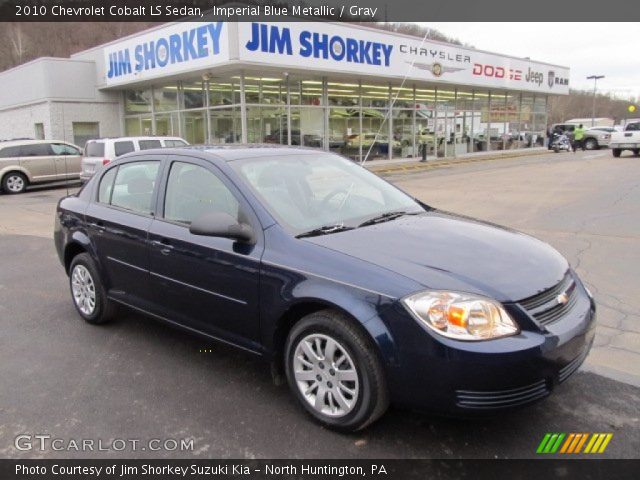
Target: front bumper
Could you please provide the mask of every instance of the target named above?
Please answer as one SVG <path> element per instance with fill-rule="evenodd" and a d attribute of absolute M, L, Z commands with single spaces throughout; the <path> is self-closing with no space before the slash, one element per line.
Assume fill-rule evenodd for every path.
<path fill-rule="evenodd" d="M 523 330 L 518 335 L 489 341 L 465 342 L 448 339 L 428 330 L 407 314 L 407 318 L 393 320 L 399 353 L 397 366 L 389 367 L 389 384 L 393 403 L 410 408 L 447 414 L 464 415 L 512 408 L 534 402 L 548 396 L 556 386 L 564 381 L 578 369 L 588 354 L 595 335 L 595 304 L 580 284 L 579 297 L 569 313 L 555 323 L 537 329 Z M 399 304 L 392 315 L 404 315 Z"/>

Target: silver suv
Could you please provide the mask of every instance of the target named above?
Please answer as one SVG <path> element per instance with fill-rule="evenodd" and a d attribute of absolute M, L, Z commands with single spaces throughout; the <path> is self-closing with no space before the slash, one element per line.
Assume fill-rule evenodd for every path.
<path fill-rule="evenodd" d="M 49 182 L 76 180 L 80 178 L 81 150 L 78 146 L 66 142 L 50 140 L 13 140 L 0 142 L 0 186 L 4 192 L 12 194 L 23 193 L 28 185 Z"/>

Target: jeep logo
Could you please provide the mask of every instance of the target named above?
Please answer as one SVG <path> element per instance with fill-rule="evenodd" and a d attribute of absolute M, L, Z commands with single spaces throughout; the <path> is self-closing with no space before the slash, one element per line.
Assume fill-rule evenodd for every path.
<path fill-rule="evenodd" d="M 526 82 L 533 83 L 534 83 L 539 86 L 541 85 L 544 79 L 544 74 L 541 72 L 536 72 L 529 68 L 525 77 Z"/>

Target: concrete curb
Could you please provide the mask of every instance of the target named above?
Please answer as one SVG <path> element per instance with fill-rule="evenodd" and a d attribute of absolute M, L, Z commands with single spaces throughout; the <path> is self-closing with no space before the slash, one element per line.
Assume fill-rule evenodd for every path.
<path fill-rule="evenodd" d="M 399 174 L 417 172 L 435 169 L 454 165 L 474 163 L 494 160 L 498 160 L 548 154 L 549 150 L 541 150 L 508 153 L 492 155 L 486 155 L 463 158 L 447 158 L 440 160 L 429 161 L 425 163 L 417 161 L 412 161 L 389 165 L 367 165 L 366 162 L 364 167 L 377 174 L 386 175 Z"/>

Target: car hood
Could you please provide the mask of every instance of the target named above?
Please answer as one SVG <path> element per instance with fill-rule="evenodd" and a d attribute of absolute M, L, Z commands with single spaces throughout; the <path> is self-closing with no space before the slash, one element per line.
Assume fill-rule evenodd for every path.
<path fill-rule="evenodd" d="M 353 230 L 305 239 L 315 244 L 357 258 L 413 280 L 428 289 L 440 290 L 447 289 L 485 295 L 504 302 L 521 300 L 553 286 L 561 280 L 569 267 L 567 262 L 555 249 L 543 242 L 525 234 L 492 224 L 440 211 L 431 211 L 423 214 L 406 216 L 391 221 Z M 391 273 L 388 280 L 393 281 Z"/>

